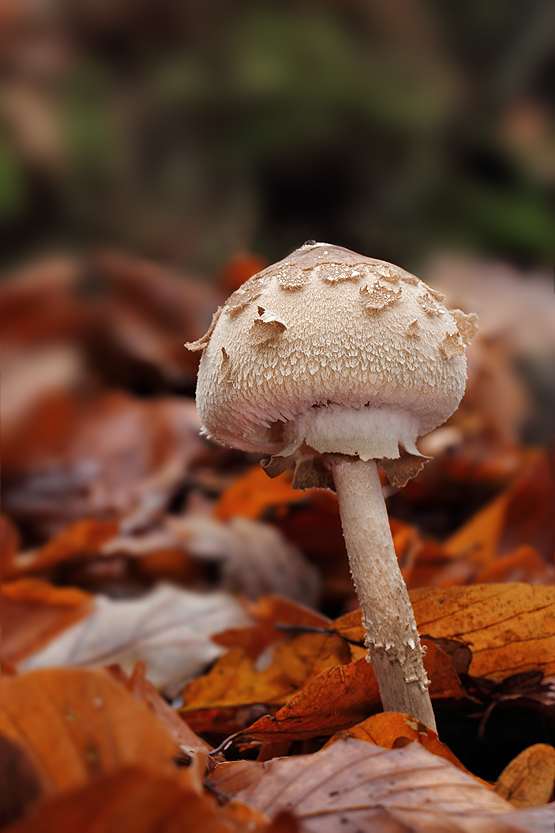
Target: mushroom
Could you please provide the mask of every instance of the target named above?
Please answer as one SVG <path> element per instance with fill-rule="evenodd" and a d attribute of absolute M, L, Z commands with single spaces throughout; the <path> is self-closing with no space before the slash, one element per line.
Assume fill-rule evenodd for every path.
<path fill-rule="evenodd" d="M 311 241 L 250 279 L 217 311 L 207 335 L 186 347 L 202 351 L 196 397 L 203 433 L 233 447 L 265 455 L 262 464 L 271 477 L 295 464 L 294 488 L 335 488 L 351 570 L 361 608 L 368 652 L 376 674 L 384 710 L 409 713 L 434 730 L 435 724 L 418 632 L 408 594 L 395 554 L 378 469 L 380 464 L 393 484 L 401 487 L 422 468 L 427 459 L 417 449 L 416 440 L 443 423 L 457 408 L 466 387 L 465 348 L 477 327 L 477 317 L 444 307 L 443 295 L 399 267 L 335 246 Z"/>

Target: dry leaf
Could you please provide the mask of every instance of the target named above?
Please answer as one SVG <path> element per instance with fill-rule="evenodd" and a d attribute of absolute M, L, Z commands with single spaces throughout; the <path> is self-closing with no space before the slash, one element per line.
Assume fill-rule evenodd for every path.
<path fill-rule="evenodd" d="M 269 816 L 286 808 L 299 818 L 302 830 L 319 832 L 355 829 L 379 831 L 407 830 L 416 833 L 451 831 L 470 833 L 511 833 L 508 824 L 495 825 L 495 816 L 510 810 L 508 803 L 459 769 L 415 744 L 397 749 L 387 750 L 354 739 L 339 741 L 315 754 L 279 759 L 245 769 L 242 762 L 219 765 L 209 779 L 218 789 L 223 790 L 230 773 L 237 767 L 242 768 L 241 779 L 243 783 L 250 778 L 250 785 L 243 787 L 233 795 Z"/>
<path fill-rule="evenodd" d="M 35 653 L 59 634 L 75 623 L 88 615 L 93 604 L 93 596 L 75 588 L 59 588 L 37 579 L 23 579 L 2 585 L 2 603 L 0 611 L 0 618 L 2 629 L 2 653 L 4 659 L 15 665 L 30 654 Z"/>
<path fill-rule="evenodd" d="M 552 746 L 545 744 L 536 744 L 522 751 L 502 772 L 495 785 L 495 792 L 508 800 L 516 807 L 535 807 L 544 805 L 552 799 L 555 783 L 555 750 Z"/>
<path fill-rule="evenodd" d="M 292 488 L 292 472 L 288 471 L 277 477 L 272 479 L 268 477 L 260 466 L 256 464 L 246 474 L 236 480 L 221 496 L 215 508 L 215 517 L 221 520 L 229 520 L 235 517 L 244 517 L 254 519 L 262 518 L 270 508 L 275 512 L 292 504 L 306 502 L 306 493 Z"/>
<path fill-rule="evenodd" d="M 237 804 L 230 809 L 220 810 L 208 794 L 198 795 L 186 771 L 181 771 L 180 778 L 134 766 L 127 766 L 114 773 L 98 778 L 92 783 L 39 805 L 34 813 L 12 827 L 13 833 L 44 833 L 48 831 L 79 831 L 83 833 L 168 833 L 182 833 L 188 829 L 197 833 L 237 833 L 247 829 L 257 833 L 274 833 L 261 815 L 253 809 Z"/>
<path fill-rule="evenodd" d="M 266 662 L 253 661 L 243 649 L 235 648 L 219 659 L 208 674 L 193 681 L 183 692 L 183 713 L 205 709 L 232 707 L 236 708 L 257 703 L 282 705 L 308 680 L 342 663 L 348 662 L 350 657 L 348 646 L 341 640 L 328 634 L 302 634 L 283 644 L 278 644 L 269 656 L 262 655 Z"/>
<path fill-rule="evenodd" d="M 554 460 L 548 453 L 534 454 L 534 459 L 504 492 L 473 517 L 445 543 L 445 550 L 454 557 L 471 557 L 478 567 L 483 568 L 492 562 L 496 555 L 504 555 L 523 545 L 531 545 L 551 564 L 555 547 L 555 516 L 553 509 L 555 502 L 555 489 Z"/>
<path fill-rule="evenodd" d="M 458 759 L 445 744 L 440 741 L 437 734 L 412 716 L 393 712 L 381 713 L 372 716 L 348 730 L 339 733 L 330 739 L 327 745 L 348 737 L 366 741 L 381 747 L 391 749 L 401 748 L 411 743 L 418 743 L 430 752 L 443 758 L 468 774 L 473 775 Z M 485 786 L 490 787 L 487 782 L 481 781 Z"/>
<path fill-rule="evenodd" d="M 253 661 L 267 648 L 275 642 L 288 641 L 291 633 L 298 629 L 302 632 L 304 628 L 316 628 L 325 629 L 329 623 L 328 618 L 291 600 L 276 596 L 265 596 L 258 599 L 256 604 L 251 603 L 247 605 L 248 612 L 258 623 L 247 628 L 235 629 L 230 629 L 213 636 L 214 641 L 223 647 L 232 648 L 242 648 Z"/>
<path fill-rule="evenodd" d="M 174 697 L 186 680 L 194 678 L 223 651 L 209 639 L 211 635 L 231 626 L 242 626 L 250 623 L 250 618 L 240 604 L 232 596 L 222 593 L 198 594 L 168 585 L 160 585 L 138 599 L 118 601 L 99 596 L 95 598 L 94 609 L 88 618 L 69 629 L 39 652 L 26 659 L 20 666 L 21 670 L 69 665 L 92 666 L 103 664 L 118 663 L 130 672 L 137 661 L 144 660 L 147 665 L 148 678 L 157 686 Z"/>
<path fill-rule="evenodd" d="M 138 662 L 129 677 L 119 665 L 112 665 L 106 669 L 116 681 L 125 687 L 137 700 L 146 704 L 165 726 L 179 747 L 181 754 L 193 757 L 200 752 L 205 753 L 211 749 L 210 745 L 200 738 L 162 697 L 154 686 L 145 676 L 146 667 L 144 662 Z"/>
<path fill-rule="evenodd" d="M 117 535 L 120 525 L 116 520 L 108 520 L 92 519 L 79 521 L 62 530 L 42 547 L 36 550 L 19 552 L 13 552 L 4 569 L 4 578 L 10 578 L 45 571 L 63 562 L 73 559 L 98 557 L 102 550 L 103 546 Z"/>
<path fill-rule="evenodd" d="M 66 395 L 55 395 L 43 400 L 12 436 L 3 461 L 6 478 L 4 505 L 13 517 L 24 517 L 27 525 L 33 525 L 39 534 L 48 536 L 74 521 L 87 517 L 114 517 L 142 511 L 159 512 L 182 482 L 193 459 L 205 451 L 205 443 L 198 435 L 199 425 L 194 402 L 170 397 L 145 401 L 121 392 L 102 392 L 77 398 Z"/>
<path fill-rule="evenodd" d="M 333 667 L 311 680 L 278 711 L 274 717 L 263 716 L 245 731 L 243 745 L 247 746 L 279 739 L 305 739 L 315 737 L 324 737 L 353 726 L 381 707 L 377 683 L 373 669 L 364 656 L 346 665 Z M 430 692 L 431 696 L 439 699 L 464 697 L 452 660 L 431 642 L 423 640 L 427 648 L 424 663 L 427 672 L 432 681 Z"/>
<path fill-rule="evenodd" d="M 45 791 L 52 792 L 74 788 L 99 775 L 113 772 L 125 764 L 142 764 L 161 769 L 173 761 L 178 748 L 169 733 L 149 709 L 103 672 L 78 669 L 54 669 L 31 672 L 19 677 L 0 681 L 0 733 L 20 745 L 35 768 Z"/>
<path fill-rule="evenodd" d="M 224 300 L 208 283 L 196 280 L 151 261 L 139 258 L 120 251 L 106 250 L 94 254 L 90 265 L 105 287 L 105 298 L 98 311 L 93 348 L 95 359 L 109 378 L 129 383 L 134 377 L 145 378 L 145 368 L 159 375 L 163 382 L 182 385 L 195 379 L 198 360 L 182 347 L 185 341 L 195 341 L 207 331 L 213 311 Z"/>
<path fill-rule="evenodd" d="M 485 677 L 497 683 L 515 674 L 538 669 L 546 676 L 555 673 L 555 587 L 532 586 L 519 583 L 478 585 L 465 587 L 423 588 L 409 591 L 419 632 L 434 639 L 439 638 L 453 639 L 469 646 L 472 652 L 469 674 L 474 677 Z M 361 640 L 364 634 L 360 621 L 360 610 L 338 619 L 332 626 L 333 631 L 353 640 Z"/>
<path fill-rule="evenodd" d="M 526 545 L 521 545 L 515 552 L 504 556 L 498 557 L 476 574 L 473 578 L 473 583 L 478 584 L 508 582 L 526 582 L 532 584 L 554 584 L 555 570 L 553 565 L 547 563 L 533 547 Z"/>

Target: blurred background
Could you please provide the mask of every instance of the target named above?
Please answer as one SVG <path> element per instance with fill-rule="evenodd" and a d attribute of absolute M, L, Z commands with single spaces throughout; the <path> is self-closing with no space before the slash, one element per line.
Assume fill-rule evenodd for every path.
<path fill-rule="evenodd" d="M 555 245 L 555 10 L 550 0 L 493 0 L 452 5 L 428 0 L 318 0 L 291 0 L 287 2 L 154 0 L 3 0 L 0 12 L 2 95 L 0 150 L 0 210 L 3 264 L 12 264 L 53 245 L 76 252 L 107 243 L 211 277 L 236 251 L 256 252 L 271 263 L 309 238 L 324 239 L 415 269 L 438 247 L 471 252 L 524 266 L 552 267 Z"/>

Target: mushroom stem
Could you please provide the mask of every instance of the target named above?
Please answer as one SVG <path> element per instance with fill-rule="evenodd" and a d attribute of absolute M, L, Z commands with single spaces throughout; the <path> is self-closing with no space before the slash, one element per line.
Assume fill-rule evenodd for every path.
<path fill-rule="evenodd" d="M 365 641 L 376 676 L 384 711 L 393 711 L 411 714 L 436 732 L 436 724 L 428 690 L 429 682 L 422 661 L 422 651 L 413 611 L 404 580 L 400 571 L 393 543 L 376 460 L 362 461 L 357 457 L 334 455 L 329 458 L 337 493 L 342 524 L 352 575 L 362 612 L 362 619 L 366 632 Z"/>

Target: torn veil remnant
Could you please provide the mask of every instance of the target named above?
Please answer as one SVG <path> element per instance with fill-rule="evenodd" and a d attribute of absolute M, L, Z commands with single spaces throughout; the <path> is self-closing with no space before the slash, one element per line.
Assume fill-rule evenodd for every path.
<path fill-rule="evenodd" d="M 263 468 L 273 477 L 295 463 L 294 487 L 336 487 L 352 572 L 362 610 L 370 656 L 378 678 L 384 709 L 411 713 L 433 729 L 435 725 L 414 617 L 394 552 L 377 469 L 381 464 L 393 484 L 402 486 L 421 469 L 426 460 L 417 449 L 416 440 L 443 423 L 458 406 L 466 386 L 465 348 L 477 327 L 477 316 L 445 308 L 442 295 L 395 265 L 362 256 L 341 247 L 311 241 L 255 276 L 232 295 L 215 317 L 209 336 L 186 346 L 203 351 L 197 385 L 197 407 L 206 433 L 233 447 L 266 455 Z"/>

